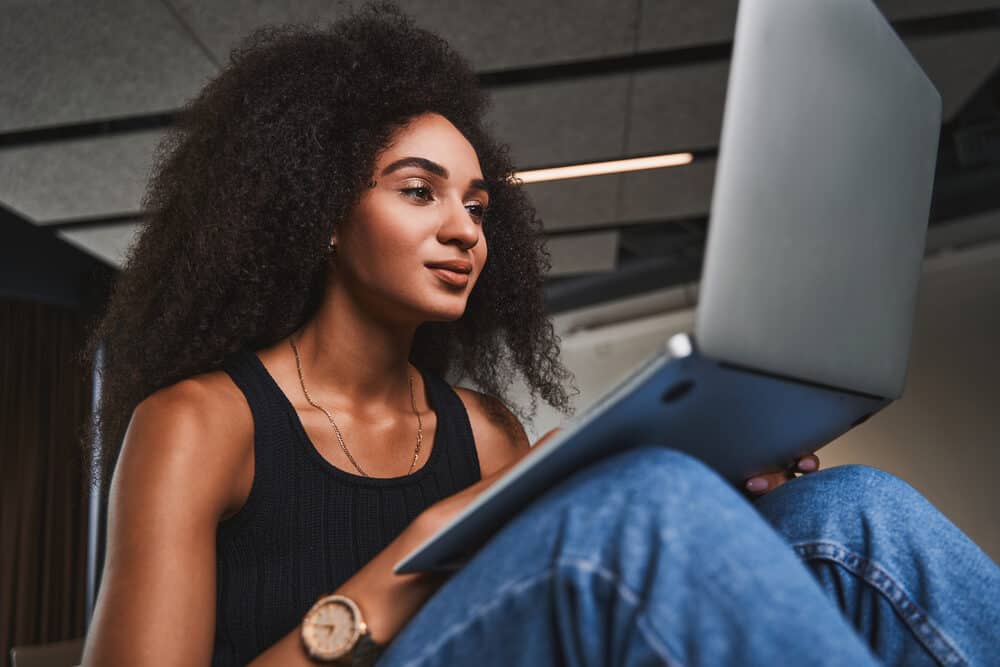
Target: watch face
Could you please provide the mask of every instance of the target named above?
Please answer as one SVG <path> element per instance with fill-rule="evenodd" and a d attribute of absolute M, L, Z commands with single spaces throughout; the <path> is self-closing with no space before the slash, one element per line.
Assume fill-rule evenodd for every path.
<path fill-rule="evenodd" d="M 305 643 L 313 657 L 324 659 L 334 659 L 342 656 L 352 649 L 359 635 L 354 613 L 348 604 L 337 600 L 326 599 L 320 601 L 303 620 L 302 636 Z"/>

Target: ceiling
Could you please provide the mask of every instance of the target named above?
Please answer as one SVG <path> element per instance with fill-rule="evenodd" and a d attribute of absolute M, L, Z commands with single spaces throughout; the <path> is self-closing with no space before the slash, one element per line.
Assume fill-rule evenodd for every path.
<path fill-rule="evenodd" d="M 398 4 L 422 26 L 440 33 L 471 61 L 495 100 L 488 118 L 521 169 L 693 149 L 698 159 L 688 167 L 525 185 L 542 218 L 552 254 L 551 302 L 563 308 L 656 284 L 690 281 L 698 276 L 712 185 L 737 2 L 733 0 L 572 0 L 441 3 L 430 0 L 400 0 Z M 152 151 L 174 112 L 220 69 L 230 49 L 251 30 L 266 23 L 323 23 L 347 13 L 345 2 L 255 0 L 0 0 L 0 202 L 7 218 L 29 222 L 117 267 L 140 224 L 142 193 Z M 945 122 L 932 224 L 954 226 L 1000 207 L 1000 157 L 1000 3 L 971 0 L 883 0 L 878 3 L 944 97 Z M 990 136 L 992 150 L 980 150 Z"/>

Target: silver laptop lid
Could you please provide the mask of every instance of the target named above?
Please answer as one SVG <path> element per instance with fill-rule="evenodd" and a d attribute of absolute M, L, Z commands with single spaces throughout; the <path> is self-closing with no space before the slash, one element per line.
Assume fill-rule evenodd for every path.
<path fill-rule="evenodd" d="M 867 0 L 742 0 L 739 10 L 695 331 L 696 340 L 703 354 L 743 366 L 839 388 L 890 398 L 901 395 L 905 377 L 928 217 L 941 116 L 941 97 L 876 7 Z"/>

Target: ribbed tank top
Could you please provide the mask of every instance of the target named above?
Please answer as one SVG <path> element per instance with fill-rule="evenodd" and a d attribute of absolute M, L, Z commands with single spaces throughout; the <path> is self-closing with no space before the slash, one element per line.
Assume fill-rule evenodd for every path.
<path fill-rule="evenodd" d="M 482 477 L 470 423 L 462 401 L 448 384 L 433 374 L 421 372 L 430 406 L 436 412 L 437 424 L 428 461 L 411 475 L 393 478 L 368 478 L 342 471 L 325 460 L 309 439 L 294 408 L 255 353 L 245 349 L 227 358 L 223 367 L 246 397 L 254 420 L 254 478 L 247 501 L 236 514 L 219 523 L 217 534 L 217 607 L 213 665 L 244 665 L 292 630 L 319 597 L 333 591 L 382 550 L 426 507 L 473 484 Z"/>

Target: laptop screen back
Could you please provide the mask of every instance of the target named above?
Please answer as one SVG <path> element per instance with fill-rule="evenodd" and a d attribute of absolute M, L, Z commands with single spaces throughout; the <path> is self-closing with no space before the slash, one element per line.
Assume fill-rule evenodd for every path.
<path fill-rule="evenodd" d="M 869 0 L 742 0 L 739 11 L 695 333 L 701 352 L 713 358 L 772 373 L 887 398 L 898 398 L 904 385 L 928 217 L 941 116 L 941 97 L 878 10 Z"/>

